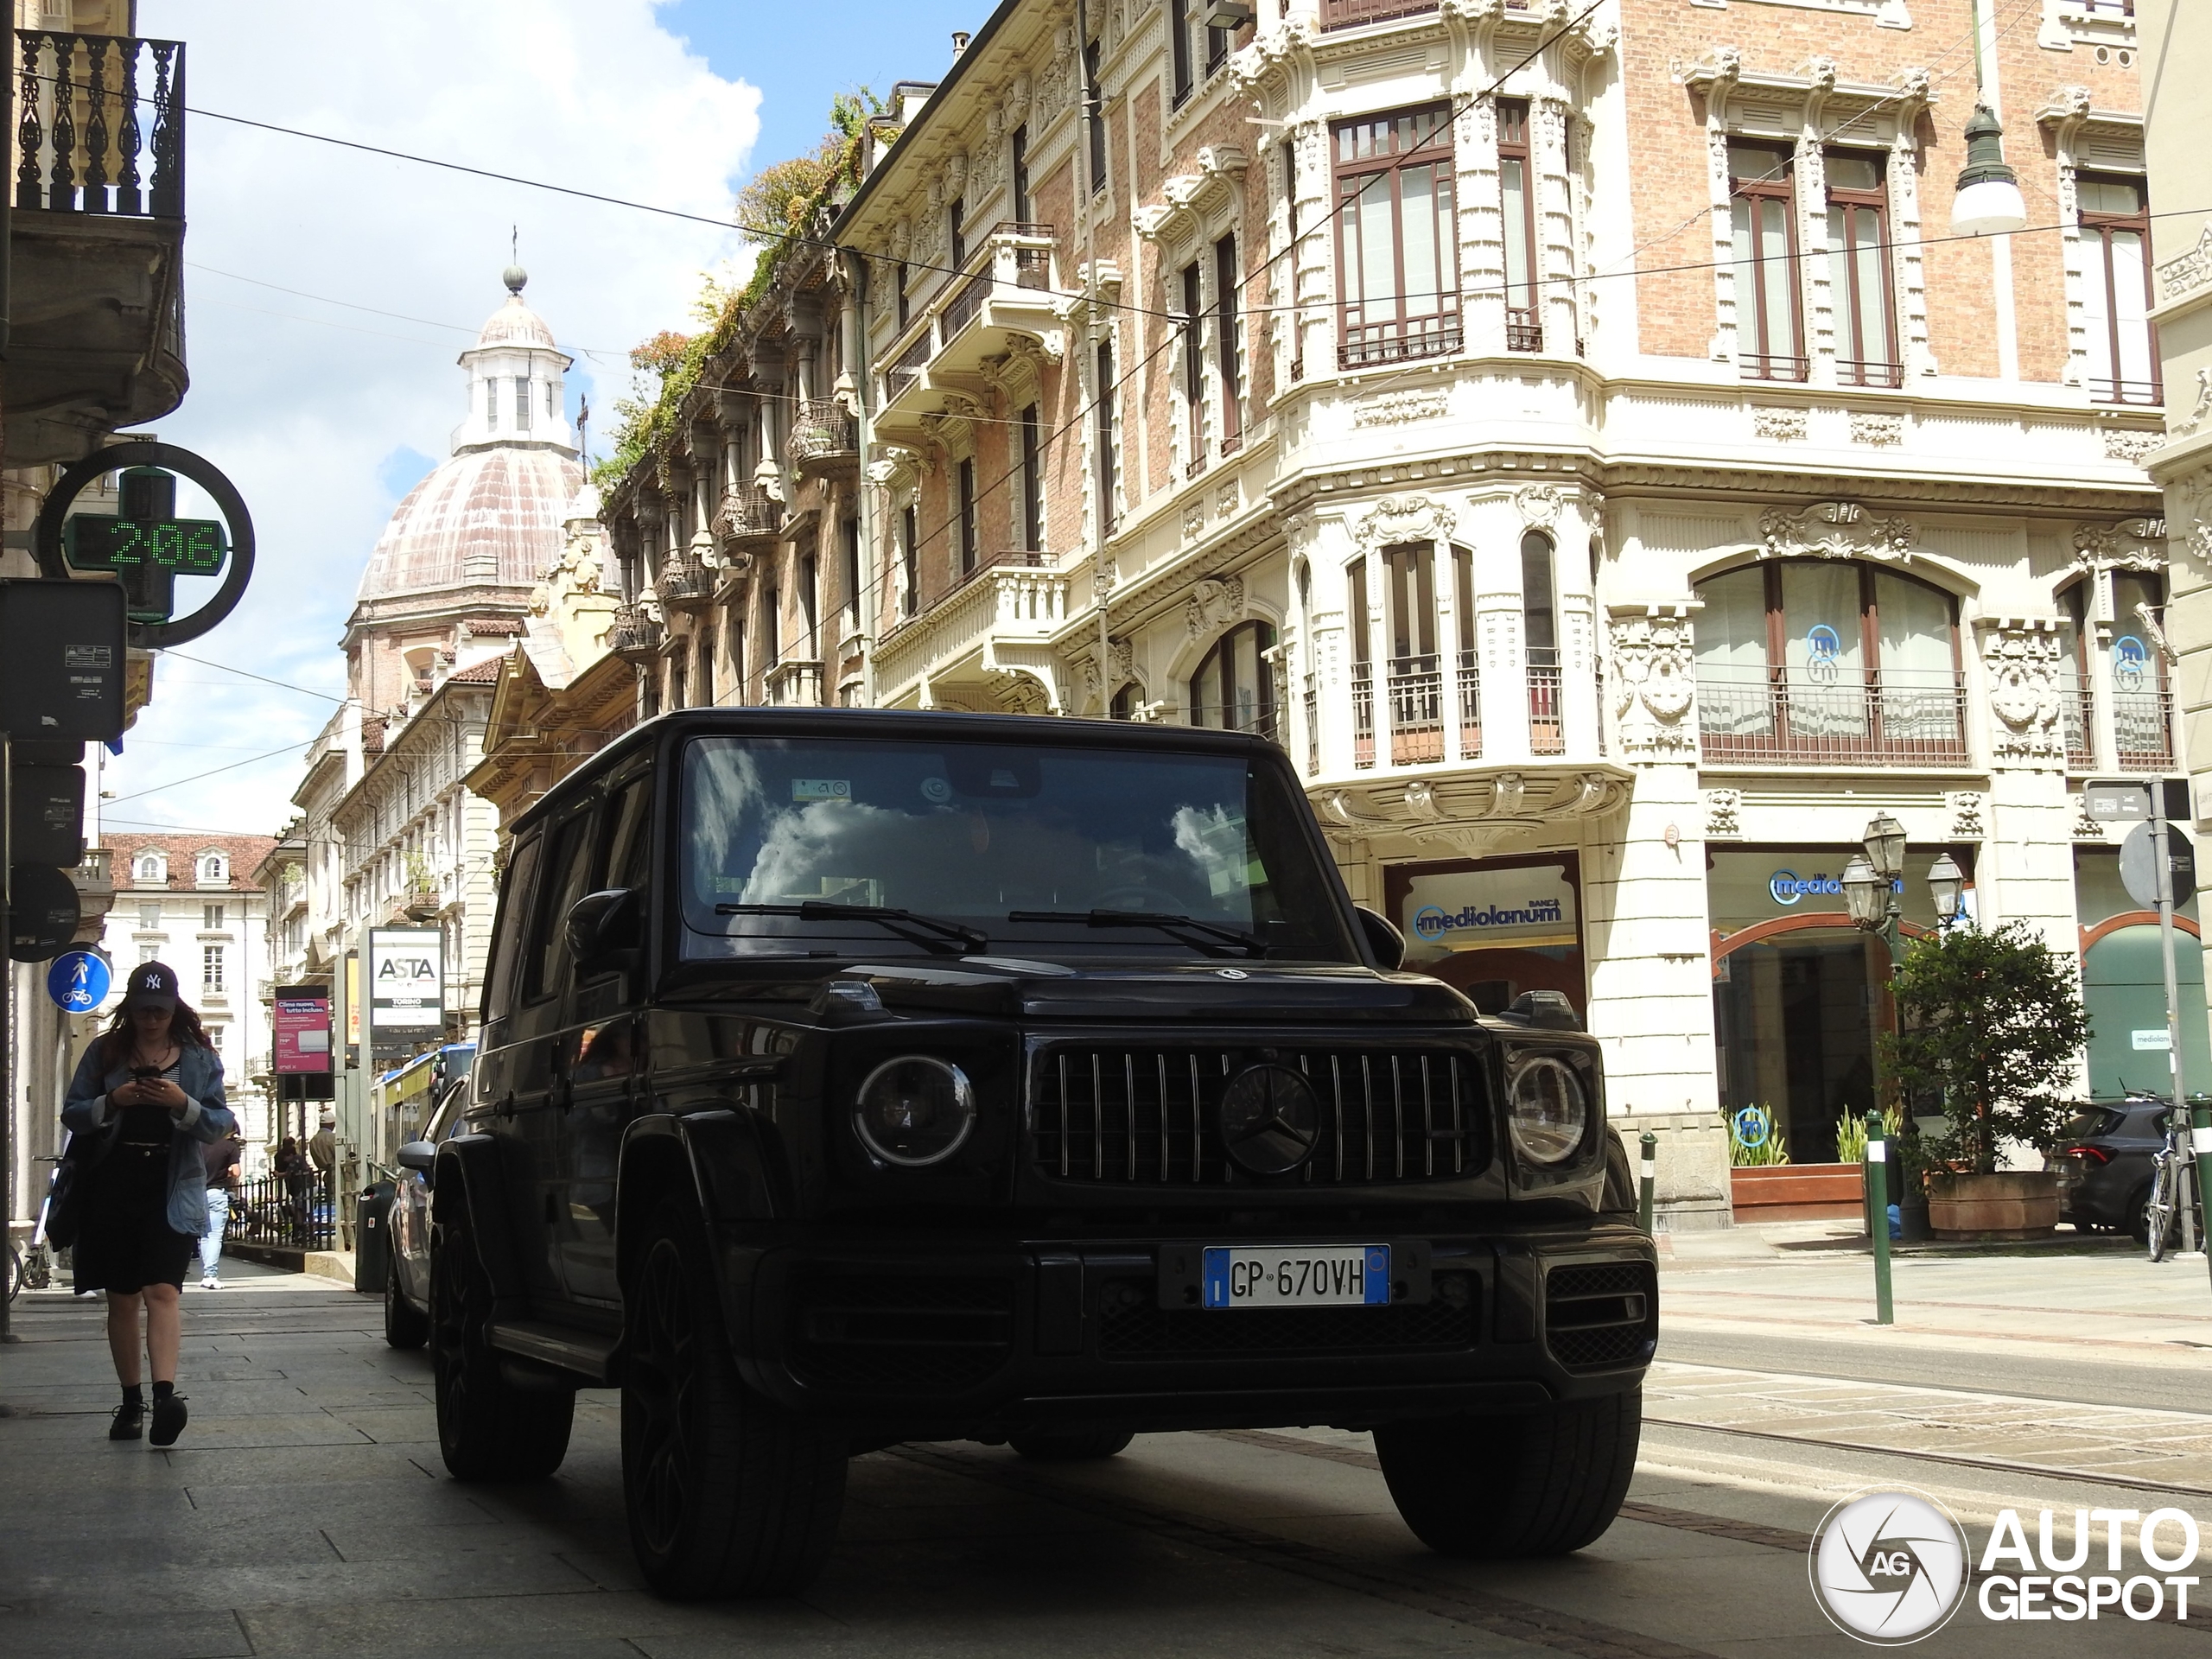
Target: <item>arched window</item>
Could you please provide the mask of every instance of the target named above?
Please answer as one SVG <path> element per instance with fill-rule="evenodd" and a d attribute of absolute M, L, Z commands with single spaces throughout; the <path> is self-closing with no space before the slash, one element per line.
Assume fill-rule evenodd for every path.
<path fill-rule="evenodd" d="M 162 855 L 152 851 L 140 855 L 136 866 L 136 880 L 141 884 L 161 884 L 166 880 L 165 861 Z"/>
<path fill-rule="evenodd" d="M 1524 531 L 1520 548 L 1522 579 L 1523 646 L 1528 682 L 1530 753 L 1554 754 L 1565 753 L 1561 703 L 1562 684 L 1556 601 L 1554 548 L 1551 537 L 1542 531 Z"/>
<path fill-rule="evenodd" d="M 2058 595 L 2070 630 L 2063 711 L 2069 766 L 2086 771 L 2098 764 L 2094 737 L 2094 686 L 2102 679 L 2111 706 L 2114 766 L 2127 771 L 2159 771 L 2172 759 L 2171 695 L 2162 653 L 2156 647 L 2145 616 L 2161 620 L 2166 596 L 2166 582 L 2160 573 L 2113 571 L 2104 577 L 2089 574 Z M 2097 584 L 2110 581 L 2110 643 L 2098 639 Z"/>
<path fill-rule="evenodd" d="M 1142 689 L 1134 681 L 1124 683 L 1113 693 L 1109 704 L 1109 717 L 1116 720 L 1128 721 L 1136 718 Z"/>
<path fill-rule="evenodd" d="M 1189 682 L 1189 718 L 1192 725 L 1259 733 L 1271 738 L 1277 735 L 1272 666 L 1262 655 L 1275 645 L 1274 630 L 1268 623 L 1255 620 L 1240 624 L 1222 635 L 1203 659 Z"/>
<path fill-rule="evenodd" d="M 1854 562 L 1800 560 L 1772 562 L 1721 573 L 1698 584 L 1697 671 L 1701 736 L 1709 753 L 1800 762 L 1848 761 L 1874 755 L 1936 764 L 1964 761 L 1963 694 L 1955 601 L 1949 594 L 1915 578 Z"/>
<path fill-rule="evenodd" d="M 203 853 L 200 861 L 199 879 L 201 885 L 213 885 L 223 883 L 227 880 L 226 861 L 221 854 L 213 852 Z"/>

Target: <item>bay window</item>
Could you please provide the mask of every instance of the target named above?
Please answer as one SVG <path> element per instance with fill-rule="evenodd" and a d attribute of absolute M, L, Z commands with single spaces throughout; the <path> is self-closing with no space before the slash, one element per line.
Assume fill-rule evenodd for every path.
<path fill-rule="evenodd" d="M 1450 106 L 1439 105 L 1341 124 L 1334 129 L 1340 322 L 1339 367 L 1349 368 L 1457 353 L 1461 344 Z"/>

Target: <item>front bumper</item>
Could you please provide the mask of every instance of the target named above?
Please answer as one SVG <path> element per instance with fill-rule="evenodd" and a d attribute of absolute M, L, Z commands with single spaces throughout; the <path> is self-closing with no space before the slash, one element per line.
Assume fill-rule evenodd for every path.
<path fill-rule="evenodd" d="M 1032 1427 L 1109 1422 L 1144 1431 L 1325 1422 L 1357 1427 L 1401 1416 L 1468 1410 L 1514 1411 L 1637 1387 L 1656 1344 L 1656 1259 L 1649 1240 L 1630 1225 L 1605 1224 L 1495 1235 L 1440 1233 L 1412 1238 L 1388 1225 L 1354 1236 L 1299 1234 L 1301 1243 L 1394 1242 L 1399 1298 L 1388 1306 L 1216 1311 L 1163 1304 L 1162 1255 L 1196 1243 L 1261 1243 L 1249 1238 L 994 1239 L 938 1234 L 824 1237 L 766 1244 L 728 1232 L 720 1243 L 731 1333 L 747 1383 L 790 1410 L 872 1427 L 890 1439 L 992 1437 Z"/>

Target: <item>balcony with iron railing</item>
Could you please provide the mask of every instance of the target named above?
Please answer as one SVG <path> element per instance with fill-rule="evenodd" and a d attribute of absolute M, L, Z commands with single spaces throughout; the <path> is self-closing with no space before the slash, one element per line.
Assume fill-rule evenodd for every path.
<path fill-rule="evenodd" d="M 1057 346 L 1063 324 L 1054 310 L 1054 232 L 1050 226 L 1008 221 L 995 226 L 959 272 L 948 278 L 937 296 L 876 362 L 882 397 L 874 424 L 874 436 L 888 442 L 915 442 L 922 438 L 921 418 L 940 410 L 946 392 L 971 394 L 989 359 L 1004 356 L 1023 340 Z"/>
<path fill-rule="evenodd" d="M 18 29 L 10 288 L 13 327 L 9 356 L 5 464 L 75 459 L 119 427 L 156 418 L 176 408 L 186 388 L 181 291 L 181 246 L 184 236 L 184 44 L 169 41 Z"/>
<path fill-rule="evenodd" d="M 1956 671 L 1759 670 L 1733 675 L 1716 668 L 1701 668 L 1697 675 L 1700 735 L 1707 764 L 1962 766 L 1967 763 L 1965 677 Z"/>
<path fill-rule="evenodd" d="M 1390 658 L 1386 664 L 1383 703 L 1389 764 L 1396 767 L 1480 760 L 1484 751 L 1478 653 L 1464 650 L 1449 661 L 1437 653 Z M 1373 769 L 1380 752 L 1372 671 L 1364 664 L 1354 667 L 1351 683 L 1354 769 Z M 1554 715 L 1547 737 L 1554 737 L 1564 729 L 1557 717 L 1558 670 L 1549 670 L 1549 704 Z M 1534 753 L 1559 753 L 1558 747 L 1531 748 Z M 1535 677 L 1531 672 L 1531 699 L 1535 700 Z"/>
<path fill-rule="evenodd" d="M 753 483 L 734 486 L 726 492 L 714 518 L 714 528 L 724 540 L 742 548 L 775 539 L 782 516 L 781 505 L 765 486 Z"/>
<path fill-rule="evenodd" d="M 674 550 L 664 559 L 655 580 L 655 591 L 665 611 L 700 608 L 712 601 L 717 580 L 717 569 L 695 548 Z"/>
<path fill-rule="evenodd" d="M 634 664 L 647 663 L 656 656 L 664 633 L 660 623 L 635 600 L 626 600 L 616 607 L 606 638 L 607 650 Z"/>
<path fill-rule="evenodd" d="M 2170 690 L 2115 690 L 2112 697 L 2115 762 L 2120 771 L 2160 772 L 2172 769 L 2175 756 L 2173 696 Z"/>
<path fill-rule="evenodd" d="M 856 476 L 859 463 L 857 422 L 842 404 L 834 399 L 804 399 L 798 404 L 785 448 L 786 458 L 798 472 L 806 476 Z"/>

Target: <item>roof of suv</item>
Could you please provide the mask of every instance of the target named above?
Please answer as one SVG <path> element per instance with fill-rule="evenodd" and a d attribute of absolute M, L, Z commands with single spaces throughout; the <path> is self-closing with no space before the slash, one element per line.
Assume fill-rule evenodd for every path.
<path fill-rule="evenodd" d="M 1259 734 L 1213 728 L 1087 718 L 896 709 L 755 707 L 738 709 L 684 709 L 663 715 L 628 730 L 563 779 L 518 817 L 513 829 L 518 832 L 554 812 L 639 751 L 657 746 L 664 737 L 702 734 L 874 738 L 919 741 L 950 740 L 1038 745 L 1283 757 L 1278 745 Z"/>

